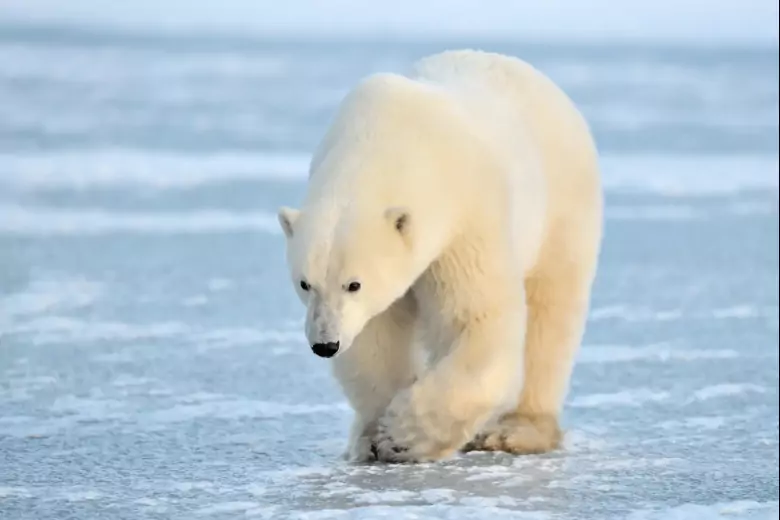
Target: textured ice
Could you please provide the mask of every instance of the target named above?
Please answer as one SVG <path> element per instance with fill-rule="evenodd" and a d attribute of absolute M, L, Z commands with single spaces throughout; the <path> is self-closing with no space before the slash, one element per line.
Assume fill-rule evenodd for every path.
<path fill-rule="evenodd" d="M 276 215 L 270 212 L 246 211 L 204 210 L 180 212 L 111 212 L 100 209 L 82 209 L 78 210 L 43 207 L 23 207 L 0 204 L 0 234 L 42 236 L 73 236 L 119 234 L 200 234 L 257 232 L 273 234 L 281 234 Z M 776 203 L 767 202 L 760 204 L 729 205 L 712 209 L 678 205 L 650 206 L 612 206 L 605 211 L 605 219 L 610 220 L 674 221 L 687 220 L 704 220 L 731 215 L 743 216 L 759 215 L 778 216 L 778 207 Z"/>
<path fill-rule="evenodd" d="M 48 208 L 26 208 L 2 204 L 0 208 L 0 234 L 44 235 L 94 235 L 124 233 L 143 234 L 210 234 L 220 232 L 240 232 L 257 231 L 276 234 L 281 232 L 275 215 L 268 212 L 236 212 L 220 210 L 208 210 L 181 212 L 131 213 L 110 212 L 100 209 L 67 210 Z"/>
<path fill-rule="evenodd" d="M 182 190 L 236 183 L 259 184 L 270 182 L 304 182 L 308 176 L 310 155 L 304 153 L 248 152 L 179 153 L 135 150 L 91 149 L 42 153 L 0 153 L 0 163 L 5 173 L 0 179 L 0 186 L 24 192 L 63 190 L 103 190 L 128 188 L 162 190 Z M 777 157 L 751 154 L 718 157 L 696 154 L 669 156 L 654 154 L 637 154 L 607 153 L 601 160 L 606 188 L 612 191 L 640 193 L 658 193 L 670 196 L 705 195 L 760 189 L 778 190 L 778 177 L 772 173 L 778 170 Z"/>
<path fill-rule="evenodd" d="M 246 181 L 261 182 L 275 180 L 301 180 L 306 178 L 310 157 L 306 154 L 292 154 L 252 152 L 242 152 L 202 154 L 105 149 L 84 151 L 76 150 L 45 153 L 10 153 L 0 154 L 0 160 L 6 173 L 0 180 L 0 184 L 19 190 L 42 190 L 65 189 L 84 190 L 130 188 L 171 189 L 189 189 L 203 185 Z"/>
<path fill-rule="evenodd" d="M 672 345 L 631 346 L 588 345 L 588 348 L 581 351 L 577 358 L 577 363 L 621 363 L 642 361 L 677 362 L 692 361 L 692 362 L 709 359 L 726 359 L 739 357 L 738 351 L 725 349 L 705 349 L 701 350 L 676 348 Z"/>
<path fill-rule="evenodd" d="M 731 396 L 752 392 L 757 393 L 763 393 L 767 391 L 766 389 L 758 385 L 747 383 L 741 384 L 722 384 L 710 386 L 697 390 L 692 397 L 699 400 L 704 400 L 717 398 Z"/>
<path fill-rule="evenodd" d="M 375 69 L 395 69 L 436 48 L 430 44 L 299 43 L 191 37 L 181 39 L 18 28 L 0 35 L 0 346 L 0 518 L 9 520 L 112 519 L 548 519 L 769 519 L 778 517 L 778 53 L 759 49 L 720 50 L 565 46 L 527 47 L 496 43 L 495 49 L 527 57 L 558 79 L 586 111 L 603 151 L 607 211 L 605 242 L 587 329 L 564 411 L 565 448 L 540 457 L 474 453 L 416 466 L 352 465 L 342 460 L 351 414 L 325 362 L 309 353 L 302 330 L 303 311 L 290 286 L 274 211 L 301 198 L 309 154 L 341 95 L 359 77 Z"/>
<path fill-rule="evenodd" d="M 670 394 L 666 392 L 653 391 L 645 388 L 638 388 L 613 393 L 585 395 L 575 398 L 570 402 L 570 406 L 576 407 L 595 408 L 612 408 L 622 406 L 641 406 L 645 403 L 663 401 L 670 398 Z"/>

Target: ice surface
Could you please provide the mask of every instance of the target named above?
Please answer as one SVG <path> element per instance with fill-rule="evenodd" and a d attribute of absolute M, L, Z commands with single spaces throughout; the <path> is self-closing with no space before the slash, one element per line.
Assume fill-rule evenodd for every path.
<path fill-rule="evenodd" d="M 0 178 L 0 187 L 26 192 L 62 190 L 115 190 L 119 189 L 182 190 L 215 187 L 225 184 L 241 183 L 262 185 L 272 181 L 302 183 L 308 178 L 309 156 L 298 153 L 260 153 L 256 152 L 174 153 L 149 152 L 134 150 L 89 150 L 54 152 L 26 152 L 0 153 L 0 162 L 6 175 Z M 774 173 L 778 168 L 778 158 L 765 155 L 752 155 L 716 157 L 700 154 L 691 154 L 678 156 L 625 154 L 607 154 L 601 158 L 605 187 L 609 190 L 630 193 L 656 193 L 672 196 L 726 194 L 736 191 L 761 190 L 777 190 L 780 181 Z"/>
<path fill-rule="evenodd" d="M 168 0 L 164 3 L 145 0 L 110 5 L 96 0 L 74 0 L 64 3 L 53 0 L 6 0 L 0 10 L 0 14 L 11 21 L 68 22 L 72 24 L 175 32 L 217 32 L 237 34 L 334 37 L 361 37 L 392 36 L 397 38 L 424 37 L 466 37 L 592 41 L 614 40 L 706 43 L 777 42 L 777 4 L 769 0 L 745 0 L 741 2 L 693 0 L 657 0 L 653 2 L 627 0 L 617 3 L 607 0 L 591 0 L 586 3 L 557 0 L 529 3 L 510 0 L 397 0 L 391 3 L 359 2 L 352 0 L 288 0 L 282 3 L 260 2 L 249 0 Z"/>
<path fill-rule="evenodd" d="M 282 233 L 276 215 L 270 212 L 236 212 L 221 210 L 205 210 L 181 212 L 110 212 L 100 209 L 88 209 L 72 210 L 41 207 L 36 208 L 7 205 L 0 205 L 0 233 L 31 235 L 99 235 L 123 233 L 158 234 L 210 234 L 222 232 L 262 232 L 276 234 Z"/>
<path fill-rule="evenodd" d="M 579 353 L 564 414 L 566 448 L 553 454 L 526 457 L 473 453 L 438 463 L 412 466 L 350 465 L 341 460 L 351 414 L 325 363 L 308 351 L 302 331 L 303 311 L 289 283 L 275 208 L 300 201 L 309 155 L 341 95 L 361 74 L 380 69 L 397 69 L 438 47 L 428 44 L 291 43 L 195 37 L 114 36 L 18 29 L 0 34 L 0 360 L 0 519 L 19 520 L 306 518 L 313 519 L 772 519 L 778 516 L 778 53 L 765 50 L 556 46 L 539 48 L 496 43 L 495 49 L 527 57 L 561 82 L 585 111 L 602 148 L 607 208 L 605 241 L 586 335 Z"/>

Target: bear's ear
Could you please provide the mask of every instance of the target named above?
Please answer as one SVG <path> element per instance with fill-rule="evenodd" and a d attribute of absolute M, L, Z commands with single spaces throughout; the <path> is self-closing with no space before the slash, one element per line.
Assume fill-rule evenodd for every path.
<path fill-rule="evenodd" d="M 408 210 L 402 207 L 391 207 L 385 211 L 385 217 L 402 236 L 406 236 L 408 234 L 410 222 L 410 218 Z"/>
<path fill-rule="evenodd" d="M 300 211 L 296 209 L 287 207 L 281 207 L 278 211 L 278 219 L 284 233 L 287 238 L 292 238 L 294 230 L 294 225 L 300 215 Z"/>

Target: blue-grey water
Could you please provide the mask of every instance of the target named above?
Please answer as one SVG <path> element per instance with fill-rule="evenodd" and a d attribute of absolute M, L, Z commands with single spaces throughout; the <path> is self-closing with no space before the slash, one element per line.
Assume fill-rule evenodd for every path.
<path fill-rule="evenodd" d="M 606 234 L 590 317 L 562 420 L 568 432 L 565 450 L 545 455 L 467 454 L 445 462 L 412 466 L 350 465 L 341 460 L 351 414 L 324 361 L 311 354 L 300 331 L 303 313 L 287 278 L 275 208 L 300 202 L 308 158 L 341 97 L 362 75 L 379 70 L 400 71 L 425 54 L 470 43 L 297 41 L 108 33 L 0 25 L 0 518 L 4 520 L 258 518 L 496 518 L 645 519 L 776 518 L 778 514 L 778 53 L 776 49 L 494 44 L 480 47 L 524 57 L 554 78 L 573 97 L 590 121 L 602 152 L 606 195 Z"/>

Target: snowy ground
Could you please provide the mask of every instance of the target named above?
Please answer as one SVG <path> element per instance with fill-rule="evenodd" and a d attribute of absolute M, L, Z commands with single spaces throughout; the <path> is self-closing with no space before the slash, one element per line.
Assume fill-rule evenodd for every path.
<path fill-rule="evenodd" d="M 776 51 L 495 45 L 490 48 L 527 57 L 561 83 L 587 113 L 603 151 L 607 200 L 606 240 L 588 328 L 565 411 L 567 448 L 552 455 L 528 457 L 471 453 L 443 463 L 414 466 L 350 466 L 340 460 L 351 415 L 322 360 L 311 354 L 301 334 L 302 311 L 285 276 L 282 244 L 274 214 L 277 205 L 298 203 L 309 153 L 341 95 L 359 76 L 374 70 L 397 70 L 441 45 L 260 42 L 254 40 L 83 35 L 6 27 L 0 34 L 0 516 L 3 520 L 256 518 L 504 518 L 645 519 L 776 518 L 778 514 L 778 70 Z"/>

